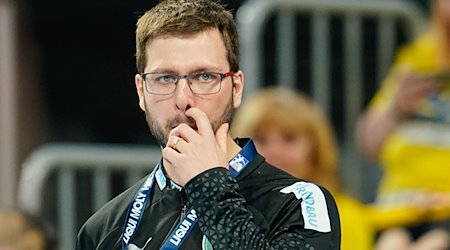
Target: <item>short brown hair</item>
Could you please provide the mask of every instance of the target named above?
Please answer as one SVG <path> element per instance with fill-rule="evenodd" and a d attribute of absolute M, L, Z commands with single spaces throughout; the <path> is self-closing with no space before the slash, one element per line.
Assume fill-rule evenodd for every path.
<path fill-rule="evenodd" d="M 181 35 L 192 34 L 209 29 L 218 29 L 222 37 L 227 53 L 227 58 L 231 71 L 239 71 L 239 39 L 236 25 L 233 19 L 233 15 L 228 11 L 219 2 L 212 0 L 164 0 L 148 11 L 138 19 L 136 33 L 136 66 L 139 73 L 143 73 L 147 62 L 146 53 L 146 47 L 149 42 L 159 36 L 166 35 Z"/>

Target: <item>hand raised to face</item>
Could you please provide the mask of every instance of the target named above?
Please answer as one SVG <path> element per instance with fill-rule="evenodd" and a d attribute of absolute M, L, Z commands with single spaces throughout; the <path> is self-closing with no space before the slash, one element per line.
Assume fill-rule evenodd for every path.
<path fill-rule="evenodd" d="M 398 76 L 399 85 L 398 90 L 394 96 L 393 107 L 398 117 L 402 118 L 409 117 L 412 113 L 416 111 L 417 107 L 422 100 L 434 92 L 438 90 L 437 85 L 431 78 L 425 76 L 406 69 L 404 69 L 398 73 L 397 78 Z"/>
<path fill-rule="evenodd" d="M 184 113 L 195 121 L 197 130 L 193 128 L 185 123 L 180 124 L 170 132 L 167 143 L 162 152 L 165 170 L 174 182 L 184 187 L 184 185 L 197 175 L 210 169 L 218 167 L 228 168 L 227 155 L 227 138 L 229 125 L 226 123 L 221 125 L 215 134 L 209 120 L 206 114 L 198 108 L 191 108 Z"/>

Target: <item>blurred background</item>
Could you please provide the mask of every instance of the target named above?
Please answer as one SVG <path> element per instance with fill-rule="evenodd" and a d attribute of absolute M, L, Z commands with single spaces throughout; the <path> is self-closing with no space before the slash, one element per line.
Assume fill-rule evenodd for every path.
<path fill-rule="evenodd" d="M 48 198 L 33 197 L 39 200 L 56 203 L 60 187 L 72 182 L 82 188 L 68 189 L 79 193 L 78 200 L 85 198 L 80 190 L 89 190 L 94 186 L 113 186 L 112 191 L 105 191 L 111 196 L 119 192 L 135 179 L 149 171 L 140 167 L 141 173 L 128 180 L 122 180 L 122 172 L 115 172 L 110 176 L 93 177 L 89 172 L 90 163 L 78 163 L 85 171 L 62 180 L 51 172 L 41 175 L 42 191 L 37 192 L 32 178 L 45 168 L 42 164 L 55 165 L 54 155 L 60 165 L 74 162 L 73 158 L 103 157 L 142 164 L 150 156 L 158 160 L 157 147 L 147 128 L 144 115 L 139 108 L 134 84 L 135 66 L 134 55 L 135 51 L 134 34 L 136 19 L 155 4 L 156 0 L 121 1 L 117 0 L 72 1 L 64 0 L 0 0 L 0 208 L 21 207 L 34 195 L 42 195 Z M 333 124 L 339 143 L 343 161 L 342 176 L 345 188 L 354 196 L 364 202 L 372 202 L 380 172 L 373 164 L 361 155 L 354 142 L 354 124 L 356 117 L 372 97 L 391 63 L 397 48 L 410 40 L 423 28 L 429 9 L 428 0 L 395 0 L 389 1 L 369 0 L 323 1 L 266 1 L 223 0 L 236 15 L 241 33 L 242 68 L 246 74 L 246 92 L 268 85 L 284 85 L 301 90 L 313 96 L 326 112 Z M 45 209 L 46 216 L 55 224 L 74 223 L 73 234 L 92 211 L 92 206 L 99 207 L 103 201 L 86 203 L 91 207 L 76 204 L 83 212 L 69 222 L 61 222 L 57 218 L 58 211 L 71 209 L 70 200 L 63 209 L 58 205 Z M 30 212 L 42 211 L 42 206 L 32 203 Z M 392 8 L 393 11 L 380 18 L 384 8 Z M 34 167 L 40 170 L 32 170 L 24 177 L 23 170 Z M 122 158 L 123 150 L 131 150 L 127 158 Z M 87 180 L 100 180 L 100 184 L 89 184 Z M 97 193 L 90 192 L 89 200 Z"/>

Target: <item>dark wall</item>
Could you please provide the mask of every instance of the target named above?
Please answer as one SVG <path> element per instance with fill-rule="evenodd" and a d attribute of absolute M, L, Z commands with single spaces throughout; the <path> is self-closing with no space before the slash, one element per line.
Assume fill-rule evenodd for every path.
<path fill-rule="evenodd" d="M 135 51 L 134 33 L 136 20 L 143 12 L 156 4 L 157 0 L 135 0 L 131 1 L 115 0 L 80 0 L 76 1 L 62 0 L 23 0 L 29 16 L 27 23 L 30 27 L 35 43 L 33 47 L 36 55 L 37 75 L 35 81 L 39 86 L 44 100 L 50 141 L 122 143 L 155 143 L 148 131 L 143 112 L 139 108 L 134 85 L 135 65 L 134 55 Z M 310 81 L 308 73 L 308 55 L 311 48 L 305 45 L 298 52 L 302 63 L 299 75 L 299 82 L 307 83 Z M 271 29 L 272 18 L 265 34 L 265 50 L 269 53 L 274 50 L 273 33 Z M 222 0 L 233 10 L 237 10 L 244 0 Z M 364 101 L 369 100 L 378 83 L 373 82 Z M 428 0 L 410 0 L 427 9 Z M 266 86 L 274 82 L 274 75 L 264 76 Z M 332 119 L 336 122 L 342 115 L 339 110 L 334 110 Z M 300 27 L 308 28 L 308 20 L 298 19 Z M 338 51 L 336 49 L 334 65 L 341 65 Z M 333 21 L 334 33 L 340 29 L 339 21 Z M 266 72 L 271 72 L 275 65 L 265 64 Z M 333 71 L 338 79 L 340 68 L 334 66 Z M 309 92 L 310 88 L 307 84 L 299 89 Z M 370 33 L 365 39 L 371 42 Z M 366 30 L 371 31 L 370 21 Z M 337 99 L 332 102 L 340 102 L 343 100 Z M 334 93 L 339 97 L 339 93 Z"/>
<path fill-rule="evenodd" d="M 134 83 L 134 76 L 136 72 L 134 55 L 135 51 L 135 24 L 138 17 L 158 2 L 154 0 L 135 0 L 131 1 L 115 0 L 80 0 L 76 1 L 60 0 L 24 0 L 29 18 L 27 22 L 36 42 L 38 75 L 36 81 L 39 85 L 45 100 L 45 108 L 48 112 L 50 141 L 94 142 L 117 143 L 153 143 L 153 139 L 148 131 L 143 112 L 139 108 Z M 232 9 L 237 9 L 242 1 L 224 1 Z"/>

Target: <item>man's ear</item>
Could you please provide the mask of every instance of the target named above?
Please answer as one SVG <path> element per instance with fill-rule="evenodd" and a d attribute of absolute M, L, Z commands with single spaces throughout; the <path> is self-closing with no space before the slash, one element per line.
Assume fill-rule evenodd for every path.
<path fill-rule="evenodd" d="M 244 75 L 242 71 L 240 70 L 231 76 L 233 79 L 233 106 L 235 109 L 239 107 L 241 105 L 243 92 L 244 88 Z"/>
<path fill-rule="evenodd" d="M 144 111 L 146 111 L 145 107 L 144 94 L 144 83 L 142 78 L 141 75 L 137 74 L 135 76 L 135 83 L 136 89 L 139 99 L 139 104 L 140 108 Z"/>

